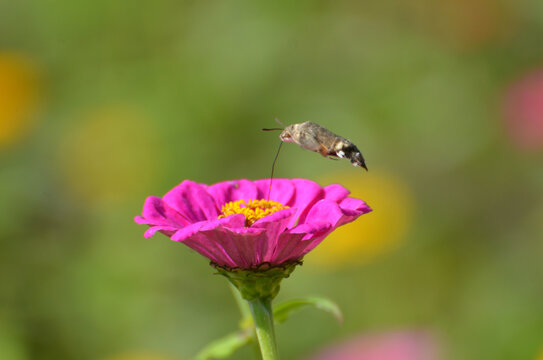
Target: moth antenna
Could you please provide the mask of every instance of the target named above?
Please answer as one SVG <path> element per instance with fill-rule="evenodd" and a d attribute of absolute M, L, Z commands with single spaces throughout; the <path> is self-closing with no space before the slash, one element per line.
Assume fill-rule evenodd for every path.
<path fill-rule="evenodd" d="M 284 124 L 280 121 L 281 120 L 277 118 L 273 119 L 280 125 L 284 127 L 286 127 L 285 124 Z"/>
<path fill-rule="evenodd" d="M 281 131 L 285 129 L 281 128 L 264 128 L 261 130 L 266 131 L 274 131 L 278 130 Z"/>
<path fill-rule="evenodd" d="M 283 142 L 281 141 L 278 148 L 274 159 L 272 165 L 269 188 L 267 200 L 269 201 L 270 199 L 272 184 L 274 174 L 274 170 L 276 162 L 280 152 Z"/>

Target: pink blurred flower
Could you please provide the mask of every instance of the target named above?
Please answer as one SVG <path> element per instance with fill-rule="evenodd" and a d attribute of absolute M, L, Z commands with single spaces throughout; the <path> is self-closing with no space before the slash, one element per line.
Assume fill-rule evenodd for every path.
<path fill-rule="evenodd" d="M 406 331 L 402 332 L 395 332 L 372 335 L 365 335 L 354 338 L 343 343 L 327 349 L 315 356 L 307 359 L 310 360 L 435 360 L 439 359 L 439 354 L 437 342 L 430 334 L 419 331 Z"/>
<path fill-rule="evenodd" d="M 153 196 L 146 198 L 142 215 L 135 218 L 136 223 L 150 225 L 144 236 L 149 238 L 159 231 L 169 236 L 172 240 L 181 242 L 208 258 L 216 265 L 231 268 L 251 269 L 263 264 L 275 266 L 299 260 L 321 242 L 334 229 L 355 219 L 372 210 L 361 200 L 348 197 L 349 191 L 340 185 L 330 185 L 323 188 L 313 181 L 302 179 L 273 179 L 270 199 L 264 200 L 268 194 L 270 179 L 252 181 L 243 179 L 223 182 L 212 185 L 199 184 L 188 180 L 184 181 L 161 198 Z"/>
<path fill-rule="evenodd" d="M 543 69 L 540 69 L 522 78 L 511 86 L 507 93 L 505 106 L 507 126 L 510 135 L 515 143 L 521 147 L 530 150 L 543 149 Z"/>

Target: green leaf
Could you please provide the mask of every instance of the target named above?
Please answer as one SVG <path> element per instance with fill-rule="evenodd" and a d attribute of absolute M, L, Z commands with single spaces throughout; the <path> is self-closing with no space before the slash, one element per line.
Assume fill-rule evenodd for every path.
<path fill-rule="evenodd" d="M 238 349 L 247 344 L 251 341 L 251 331 L 241 331 L 239 332 L 232 333 L 224 337 L 214 341 L 208 345 L 195 356 L 194 360 L 225 359 L 229 357 Z"/>
<path fill-rule="evenodd" d="M 323 310 L 333 315 L 339 323 L 343 323 L 343 316 L 340 309 L 337 304 L 328 299 L 319 297 L 306 297 L 308 298 L 294 299 L 281 303 L 274 307 L 274 318 L 277 323 L 286 321 L 293 313 L 297 312 L 306 307 L 311 306 L 321 310 Z"/>

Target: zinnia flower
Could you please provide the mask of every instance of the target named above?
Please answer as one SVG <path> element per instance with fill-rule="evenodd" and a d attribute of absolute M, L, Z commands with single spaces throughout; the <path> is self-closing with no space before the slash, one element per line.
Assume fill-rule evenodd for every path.
<path fill-rule="evenodd" d="M 174 240 L 183 243 L 207 258 L 216 266 L 228 269 L 254 270 L 264 266 L 273 268 L 295 263 L 299 261 L 337 227 L 352 221 L 371 210 L 362 200 L 348 197 L 349 191 L 340 185 L 331 185 L 323 187 L 312 181 L 304 179 L 273 179 L 271 191 L 269 191 L 270 179 L 252 181 L 243 179 L 223 182 L 212 185 L 199 184 L 188 180 L 184 181 L 161 198 L 153 196 L 146 198 L 142 215 L 134 219 L 139 224 L 150 225 L 144 236 L 149 238 L 159 231 Z"/>

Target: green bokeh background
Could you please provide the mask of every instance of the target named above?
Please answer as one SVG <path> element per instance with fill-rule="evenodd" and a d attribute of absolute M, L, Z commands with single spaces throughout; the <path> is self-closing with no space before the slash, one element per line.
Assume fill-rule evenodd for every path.
<path fill-rule="evenodd" d="M 236 328 L 239 314 L 223 278 L 216 277 L 204 258 L 160 235 L 146 241 L 143 228 L 132 222 L 147 195 L 161 195 L 186 178 L 208 183 L 230 179 L 267 177 L 278 142 L 277 134 L 261 132 L 262 127 L 274 127 L 275 116 L 287 123 L 313 120 L 354 141 L 366 155 L 370 172 L 362 173 L 344 161 L 333 162 L 290 145 L 283 147 L 275 175 L 341 181 L 343 174 L 372 177 L 372 172 L 389 172 L 410 189 L 418 211 L 400 247 L 384 253 L 363 264 L 322 268 L 306 257 L 306 264 L 285 281 L 279 299 L 315 294 L 332 297 L 343 309 L 346 323 L 339 325 L 328 315 L 308 309 L 277 328 L 280 350 L 286 360 L 317 352 L 323 345 L 361 333 L 399 329 L 424 329 L 437 335 L 446 359 L 536 359 L 543 346 L 543 153 L 523 150 L 511 140 L 504 125 L 504 98 L 511 83 L 543 64 L 543 7 L 540 1 L 371 0 L 367 1 L 135 1 L 0 0 L 0 52 L 16 52 L 30 59 L 39 71 L 41 98 L 34 125 L 25 136 L 0 152 L 0 358 L 8 360 L 45 359 L 102 359 L 124 353 L 161 355 L 174 359 L 188 359 L 204 345 Z M 251 351 L 239 351 L 234 359 L 250 359 Z"/>

